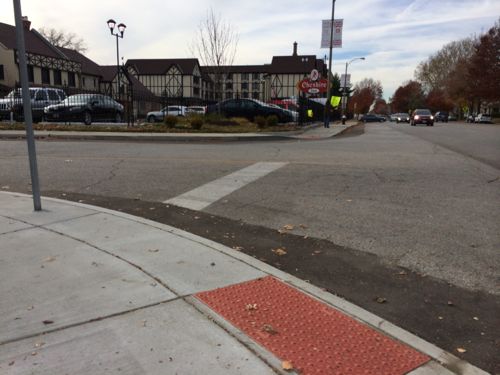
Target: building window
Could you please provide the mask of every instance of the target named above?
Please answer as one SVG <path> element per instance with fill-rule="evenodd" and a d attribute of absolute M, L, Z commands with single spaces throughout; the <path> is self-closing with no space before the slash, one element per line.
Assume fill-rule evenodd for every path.
<path fill-rule="evenodd" d="M 3 65 L 0 65 L 0 80 L 4 80 L 5 79 L 4 76 L 4 69 Z"/>
<path fill-rule="evenodd" d="M 241 85 L 242 90 L 248 90 L 249 84 L 248 86 L 248 82 L 243 82 Z"/>
<path fill-rule="evenodd" d="M 249 97 L 249 93 L 247 92 L 243 92 L 242 95 L 243 98 L 248 98 Z"/>
<path fill-rule="evenodd" d="M 260 80 L 260 73 L 253 73 L 252 76 L 253 80 Z"/>
<path fill-rule="evenodd" d="M 33 66 L 29 65 L 27 66 L 28 74 L 28 80 L 30 83 L 34 83 L 34 73 Z"/>
<path fill-rule="evenodd" d="M 86 82 L 86 81 L 85 77 L 82 77 L 82 84 L 85 88 Z"/>
<path fill-rule="evenodd" d="M 195 96 L 199 96 L 200 92 L 200 89 L 198 87 L 194 87 L 193 89 L 193 93 Z"/>
<path fill-rule="evenodd" d="M 232 80 L 233 78 L 233 74 L 232 73 L 228 73 L 227 76 L 226 80 L 227 79 L 228 80 Z"/>
<path fill-rule="evenodd" d="M 195 85 L 199 85 L 200 81 L 200 77 L 197 76 L 193 76 L 193 82 Z"/>
<path fill-rule="evenodd" d="M 252 85 L 252 89 L 255 90 L 260 90 L 260 83 L 258 82 L 253 82 Z"/>
<path fill-rule="evenodd" d="M 62 85 L 62 75 L 60 70 L 54 70 L 54 85 Z"/>
<path fill-rule="evenodd" d="M 243 81 L 247 81 L 249 78 L 249 74 L 247 73 L 242 73 L 241 78 Z"/>
<path fill-rule="evenodd" d="M 232 99 L 233 97 L 233 93 L 230 91 L 228 91 L 225 93 L 226 99 Z"/>
<path fill-rule="evenodd" d="M 255 99 L 259 99 L 259 92 L 253 92 L 252 96 L 254 100 Z"/>
<path fill-rule="evenodd" d="M 93 87 L 96 88 L 96 80 L 94 77 L 93 82 Z"/>
<path fill-rule="evenodd" d="M 226 90 L 232 90 L 233 88 L 233 84 L 229 82 L 227 83 L 226 84 Z"/>
<path fill-rule="evenodd" d="M 73 72 L 68 72 L 68 86 L 71 87 L 76 87 L 75 73 Z"/>
<path fill-rule="evenodd" d="M 41 74 L 42 84 L 49 84 L 50 86 L 50 72 L 48 68 L 41 68 Z"/>

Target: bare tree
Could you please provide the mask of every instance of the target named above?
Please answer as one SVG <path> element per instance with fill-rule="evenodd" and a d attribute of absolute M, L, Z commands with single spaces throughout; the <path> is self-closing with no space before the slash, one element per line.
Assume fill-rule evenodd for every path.
<path fill-rule="evenodd" d="M 87 50 L 87 46 L 83 39 L 79 37 L 73 33 L 67 33 L 62 30 L 57 30 L 53 28 L 42 28 L 37 31 L 41 34 L 52 44 L 57 47 L 72 49 L 78 51 L 76 52 L 85 53 Z"/>
<path fill-rule="evenodd" d="M 365 88 L 369 89 L 373 97 L 373 100 L 382 98 L 383 90 L 382 84 L 379 80 L 375 80 L 371 78 L 364 78 L 364 79 L 357 83 L 354 87 L 355 90 L 359 92 L 360 91 Z"/>
<path fill-rule="evenodd" d="M 215 13 L 212 7 L 207 12 L 206 18 L 199 24 L 198 31 L 196 38 L 190 46 L 191 53 L 200 59 L 205 71 L 209 74 L 214 81 L 215 85 L 214 91 L 217 99 L 222 99 L 222 94 L 224 89 L 223 85 L 224 81 L 227 77 L 235 58 L 239 38 L 238 34 L 230 23 L 223 21 L 220 15 Z"/>
<path fill-rule="evenodd" d="M 435 89 L 439 89 L 447 91 L 447 83 L 453 78 L 453 73 L 460 62 L 470 60 L 474 53 L 475 49 L 476 37 L 470 37 L 458 41 L 454 41 L 445 45 L 440 50 L 418 65 L 415 71 L 415 78 L 422 84 L 425 91 L 429 92 Z M 463 77 L 458 78 L 463 79 Z"/>

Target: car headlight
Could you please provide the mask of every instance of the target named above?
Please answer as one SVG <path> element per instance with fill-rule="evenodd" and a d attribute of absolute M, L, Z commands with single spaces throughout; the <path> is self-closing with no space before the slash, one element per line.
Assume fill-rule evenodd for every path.
<path fill-rule="evenodd" d="M 430 116 L 430 119 L 433 120 L 434 118 L 434 116 Z"/>
<path fill-rule="evenodd" d="M 419 116 L 417 115 L 413 117 L 415 118 L 413 119 L 418 120 L 419 118 Z"/>

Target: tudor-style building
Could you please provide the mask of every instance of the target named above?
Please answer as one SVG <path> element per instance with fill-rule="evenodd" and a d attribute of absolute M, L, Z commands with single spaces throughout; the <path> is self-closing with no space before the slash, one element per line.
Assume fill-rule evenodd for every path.
<path fill-rule="evenodd" d="M 58 49 L 49 42 L 39 33 L 30 27 L 31 23 L 25 16 L 23 19 L 24 33 L 28 68 L 28 79 L 30 84 L 44 86 L 77 88 L 81 88 L 82 67 L 81 63 L 72 59 L 64 53 L 63 49 Z M 13 87 L 19 84 L 18 79 L 19 75 L 18 64 L 15 27 L 4 23 L 0 23 L 0 84 L 9 87 Z"/>

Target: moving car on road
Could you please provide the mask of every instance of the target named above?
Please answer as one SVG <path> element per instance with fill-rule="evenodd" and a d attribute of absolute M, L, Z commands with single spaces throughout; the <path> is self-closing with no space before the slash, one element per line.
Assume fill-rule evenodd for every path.
<path fill-rule="evenodd" d="M 156 111 L 148 112 L 146 117 L 147 121 L 151 123 L 156 122 L 160 122 L 164 120 L 165 116 L 186 116 L 187 108 L 184 106 L 167 106 L 160 110 L 161 111 Z"/>
<path fill-rule="evenodd" d="M 385 117 L 374 114 L 366 114 L 362 116 L 360 120 L 366 123 L 367 122 L 385 122 L 386 120 L 386 118 Z"/>
<path fill-rule="evenodd" d="M 444 122 L 448 122 L 449 117 L 449 113 L 444 111 L 439 111 L 435 113 L 434 118 L 435 122 L 440 122 L 438 121 Z"/>
<path fill-rule="evenodd" d="M 44 110 L 44 116 L 47 121 L 80 121 L 88 125 L 97 120 L 109 122 L 113 121 L 118 123 L 122 121 L 124 110 L 123 106 L 109 97 L 99 94 L 76 94 L 68 97 L 59 104 L 46 106 Z"/>
<path fill-rule="evenodd" d="M 413 112 L 410 119 L 410 124 L 411 126 L 415 126 L 418 124 L 425 124 L 428 126 L 433 126 L 434 124 L 434 117 L 429 109 L 417 109 L 413 111 Z"/>
<path fill-rule="evenodd" d="M 290 111 L 280 108 L 271 106 L 263 102 L 253 99 L 229 99 L 210 106 L 207 109 L 207 113 L 218 113 L 219 111 L 227 117 L 244 117 L 252 121 L 255 117 L 260 116 L 267 117 L 273 115 L 278 117 L 279 122 L 290 122 L 294 121 L 294 114 Z"/>
<path fill-rule="evenodd" d="M 408 123 L 410 122 L 410 118 L 409 114 L 405 113 L 397 113 L 396 116 L 396 121 L 397 123 L 404 122 Z"/>

